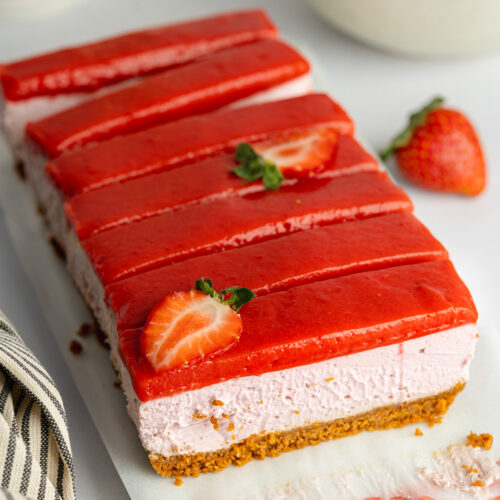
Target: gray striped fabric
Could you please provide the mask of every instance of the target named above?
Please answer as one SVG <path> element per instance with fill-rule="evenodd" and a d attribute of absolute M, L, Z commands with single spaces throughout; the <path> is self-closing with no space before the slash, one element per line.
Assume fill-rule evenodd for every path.
<path fill-rule="evenodd" d="M 13 327 L 0 311 L 0 500 L 34 499 L 75 500 L 73 465 L 65 411 L 60 395 L 50 376 L 24 343 Z"/>

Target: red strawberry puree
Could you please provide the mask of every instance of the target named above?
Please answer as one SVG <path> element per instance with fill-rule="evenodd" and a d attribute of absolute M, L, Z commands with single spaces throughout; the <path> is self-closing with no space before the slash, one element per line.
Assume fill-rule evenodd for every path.
<path fill-rule="evenodd" d="M 194 206 L 118 227 L 91 237 L 82 242 L 82 247 L 87 253 L 103 285 L 164 264 L 215 251 L 239 246 L 275 236 L 311 228 L 323 224 L 393 212 L 410 211 L 413 206 L 404 192 L 390 181 L 384 172 L 368 172 L 329 179 L 315 179 L 284 187 L 277 191 L 256 193 L 243 197 L 234 197 Z"/>
<path fill-rule="evenodd" d="M 286 291 L 274 293 L 254 299 L 240 311 L 243 323 L 243 330 L 239 342 L 227 350 L 174 370 L 155 372 L 139 350 L 140 330 L 127 330 L 120 335 L 120 354 L 131 376 L 134 388 L 139 398 L 145 401 L 203 387 L 237 377 L 253 375 L 279 370 L 316 362 L 407 340 L 468 323 L 477 321 L 477 314 L 470 294 L 456 273 L 450 261 L 445 260 L 402 266 L 345 276 L 299 286 Z M 290 315 L 283 311 L 294 311 Z"/>
<path fill-rule="evenodd" d="M 5 97 L 10 100 L 18 100 L 41 95 L 52 95 L 63 92 L 88 91 L 131 77 L 149 73 L 191 60 L 196 57 L 218 50 L 264 38 L 273 38 L 277 36 L 277 30 L 262 10 L 249 10 L 240 12 L 224 14 L 193 21 L 174 24 L 123 35 L 78 47 L 68 48 L 4 65 L 0 71 L 0 75 Z"/>
<path fill-rule="evenodd" d="M 118 330 L 140 327 L 144 324 L 149 313 L 168 293 L 192 289 L 196 280 L 204 276 L 212 280 L 216 289 L 243 284 L 259 295 L 282 290 L 316 280 L 374 269 L 429 260 L 447 258 L 447 253 L 442 246 L 412 214 L 402 213 L 331 225 L 301 232 L 255 244 L 209 255 L 194 258 L 175 264 L 167 265 L 112 284 L 106 287 L 106 298 L 117 319 Z"/>
<path fill-rule="evenodd" d="M 260 181 L 247 184 L 229 171 L 237 165 L 232 154 L 222 154 L 172 170 L 113 185 L 76 196 L 67 201 L 65 206 L 66 212 L 80 240 L 115 226 L 177 209 L 191 203 L 229 197 L 233 195 L 243 195 L 253 192 L 263 191 L 265 187 Z M 377 161 L 351 136 L 340 135 L 337 140 L 334 154 L 323 176 L 333 176 L 354 172 L 374 170 L 378 168 Z"/>
<path fill-rule="evenodd" d="M 309 63 L 292 48 L 276 40 L 264 40 L 222 51 L 186 65 L 147 78 L 134 85 L 74 107 L 36 122 L 27 124 L 27 134 L 50 157 L 56 156 L 66 149 L 118 135 L 131 132 L 200 112 L 206 112 L 305 74 L 309 71 Z"/>
<path fill-rule="evenodd" d="M 67 151 L 46 165 L 46 169 L 56 186 L 68 197 L 118 182 L 187 163 L 233 148 L 239 143 L 253 141 L 289 131 L 319 127 L 329 127 L 340 133 L 353 134 L 353 123 L 341 107 L 324 94 L 311 94 L 305 96 L 235 109 L 228 109 L 208 114 L 189 117 L 125 136 L 120 136 L 73 151 Z"/>

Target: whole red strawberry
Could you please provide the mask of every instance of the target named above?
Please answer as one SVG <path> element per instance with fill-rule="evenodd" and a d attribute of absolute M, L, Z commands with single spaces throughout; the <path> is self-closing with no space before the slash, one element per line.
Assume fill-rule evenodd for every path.
<path fill-rule="evenodd" d="M 389 147 L 380 153 L 381 158 L 385 159 L 395 152 L 400 171 L 410 180 L 419 185 L 427 188 L 441 191 L 459 193 L 473 196 L 482 192 L 486 183 L 486 169 L 483 151 L 474 128 L 467 118 L 460 112 L 442 107 L 444 100 L 436 97 L 420 111 L 411 115 L 408 127 L 395 138 Z"/>

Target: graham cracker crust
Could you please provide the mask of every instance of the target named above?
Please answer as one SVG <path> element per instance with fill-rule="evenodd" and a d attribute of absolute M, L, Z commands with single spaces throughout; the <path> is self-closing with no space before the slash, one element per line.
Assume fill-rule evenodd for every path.
<path fill-rule="evenodd" d="M 230 447 L 213 452 L 179 455 L 168 457 L 159 454 L 149 453 L 149 459 L 154 469 L 164 477 L 197 476 L 203 473 L 220 471 L 231 464 L 241 466 L 252 460 L 278 456 L 282 453 L 327 441 L 353 435 L 363 431 L 371 431 L 395 428 L 418 422 L 427 422 L 431 425 L 437 423 L 453 402 L 456 396 L 465 386 L 465 382 L 460 382 L 449 391 L 433 396 L 406 403 L 378 408 L 365 413 L 324 423 L 318 423 L 284 432 L 253 435 L 242 441 L 234 444 Z"/>

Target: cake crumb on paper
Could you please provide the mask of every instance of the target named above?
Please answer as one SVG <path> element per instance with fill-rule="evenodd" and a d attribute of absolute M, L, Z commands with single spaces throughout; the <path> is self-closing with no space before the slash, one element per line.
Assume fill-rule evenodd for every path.
<path fill-rule="evenodd" d="M 216 399 L 214 399 L 211 403 L 212 406 L 224 406 L 225 403 L 223 401 Z"/>
<path fill-rule="evenodd" d="M 72 354 L 76 356 L 81 354 L 83 350 L 83 347 L 81 343 L 76 340 L 72 340 L 69 345 L 69 350 L 70 350 Z"/>
<path fill-rule="evenodd" d="M 418 436 L 423 436 L 423 433 L 420 428 L 416 428 L 415 431 L 415 435 Z"/>
<path fill-rule="evenodd" d="M 82 323 L 77 333 L 78 336 L 83 337 L 87 337 L 92 333 L 93 327 L 88 323 Z"/>
<path fill-rule="evenodd" d="M 477 447 L 482 448 L 486 450 L 490 450 L 493 442 L 493 436 L 487 433 L 483 433 L 478 435 L 471 431 L 467 437 L 467 441 L 466 445 L 472 447 Z"/>
<path fill-rule="evenodd" d="M 183 483 L 183 479 L 182 481 L 181 477 L 177 476 L 175 479 L 175 483 L 174 481 L 175 486 L 180 487 Z"/>

